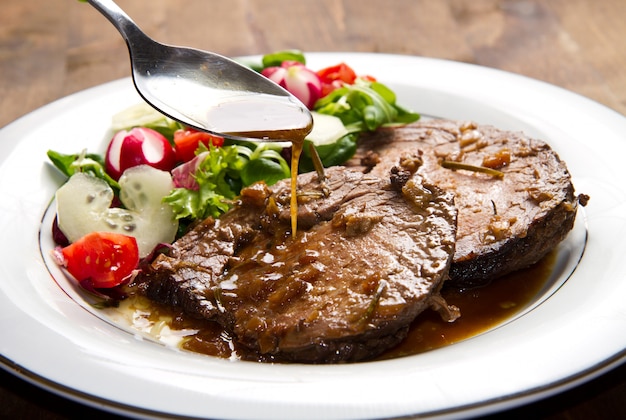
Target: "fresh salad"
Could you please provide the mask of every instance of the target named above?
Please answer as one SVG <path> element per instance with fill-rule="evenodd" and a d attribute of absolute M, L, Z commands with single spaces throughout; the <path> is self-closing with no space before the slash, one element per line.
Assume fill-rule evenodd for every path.
<path fill-rule="evenodd" d="M 57 214 L 53 228 L 56 246 L 54 257 L 85 289 L 106 297 L 115 297 L 141 266 L 183 234 L 196 221 L 211 217 L 218 217 L 229 209 L 242 188 L 259 181 L 272 185 L 279 180 L 290 177 L 290 147 L 275 143 L 237 142 L 186 127 L 142 103 L 123 110 L 112 118 L 113 135 L 104 154 L 82 151 L 70 154 L 48 150 L 48 158 L 68 179 L 56 193 Z M 290 50 L 265 55 L 258 63 L 245 63 L 291 92 L 312 111 L 315 126 L 306 139 L 300 166 L 302 172 L 314 170 L 309 144 L 313 145 L 324 166 L 339 165 L 351 158 L 356 151 L 359 134 L 386 125 L 412 123 L 421 116 L 398 105 L 394 92 L 370 75 L 360 75 L 344 63 L 317 70 L 308 67 L 303 52 Z"/>

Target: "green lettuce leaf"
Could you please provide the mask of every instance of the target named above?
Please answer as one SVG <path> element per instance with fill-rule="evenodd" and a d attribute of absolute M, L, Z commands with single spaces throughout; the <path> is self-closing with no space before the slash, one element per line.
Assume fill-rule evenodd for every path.
<path fill-rule="evenodd" d="M 315 111 L 324 114 L 333 115 L 340 118 L 350 132 L 363 131 L 373 131 L 384 125 L 396 123 L 408 123 L 416 121 L 420 118 L 419 114 L 407 110 L 396 105 L 396 95 L 386 86 L 378 82 L 373 82 L 361 79 L 357 79 L 353 85 L 346 85 L 333 91 L 326 96 L 318 100 L 314 107 Z"/>

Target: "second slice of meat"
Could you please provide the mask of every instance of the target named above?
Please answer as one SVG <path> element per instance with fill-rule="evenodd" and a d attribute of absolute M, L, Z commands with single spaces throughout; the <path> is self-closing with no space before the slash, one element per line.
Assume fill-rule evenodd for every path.
<path fill-rule="evenodd" d="M 406 157 L 419 157 L 423 162 L 417 172 L 439 187 L 454 194 L 458 213 L 457 241 L 454 260 L 450 271 L 451 283 L 462 288 L 481 286 L 508 273 L 525 268 L 537 262 L 562 241 L 573 227 L 579 202 L 584 205 L 588 197 L 582 195 L 576 196 L 570 175 L 565 164 L 548 144 L 520 133 L 501 130 L 491 126 L 455 121 L 429 120 L 405 126 L 383 129 L 362 138 L 357 155 L 351 164 L 368 166 L 372 174 L 383 176 Z M 489 174 L 482 170 L 493 170 Z"/>

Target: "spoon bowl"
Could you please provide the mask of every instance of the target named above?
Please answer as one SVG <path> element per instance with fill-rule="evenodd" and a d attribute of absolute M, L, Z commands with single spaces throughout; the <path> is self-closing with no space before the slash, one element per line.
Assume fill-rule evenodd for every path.
<path fill-rule="evenodd" d="M 217 54 L 190 48 L 169 46 L 155 41 L 146 35 L 123 10 L 111 0 L 86 0 L 115 26 L 127 43 L 131 62 L 133 82 L 139 94 L 146 102 L 165 115 L 189 127 L 238 140 L 284 141 L 303 137 L 311 131 L 313 122 L 311 113 L 296 97 L 272 81 L 253 70 L 229 58 Z"/>

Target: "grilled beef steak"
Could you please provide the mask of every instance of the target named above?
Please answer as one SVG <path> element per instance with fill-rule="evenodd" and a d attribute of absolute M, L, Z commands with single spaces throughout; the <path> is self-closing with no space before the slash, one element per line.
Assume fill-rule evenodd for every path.
<path fill-rule="evenodd" d="M 260 360 L 292 361 L 320 363 L 363 360 L 374 357 L 402 340 L 415 317 L 430 306 L 446 316 L 457 316 L 438 294 L 447 275 L 454 252 L 456 229 L 456 212 L 452 195 L 422 181 L 421 176 L 412 174 L 420 162 L 407 160 L 404 167 L 394 169 L 392 176 L 380 177 L 340 167 L 327 168 L 325 181 L 320 183 L 315 172 L 299 176 L 298 232 L 295 238 L 291 236 L 289 213 L 289 182 L 283 181 L 270 188 L 261 183 L 243 190 L 239 204 L 218 220 L 206 220 L 174 244 L 169 254 L 160 256 L 135 280 L 141 291 L 155 301 L 184 308 L 186 314 L 220 323 L 241 344 L 257 353 Z"/>
<path fill-rule="evenodd" d="M 374 175 L 383 176 L 405 156 L 418 156 L 424 161 L 417 173 L 441 188 L 454 194 L 458 213 L 458 226 L 455 256 L 450 273 L 450 283 L 462 287 L 472 287 L 485 284 L 495 278 L 535 263 L 561 242 L 573 227 L 578 201 L 584 205 L 587 196 L 576 197 L 567 167 L 546 143 L 517 133 L 499 130 L 493 127 L 452 121 L 432 120 L 397 128 L 383 129 L 362 138 L 356 155 L 349 165 L 363 166 Z"/>

